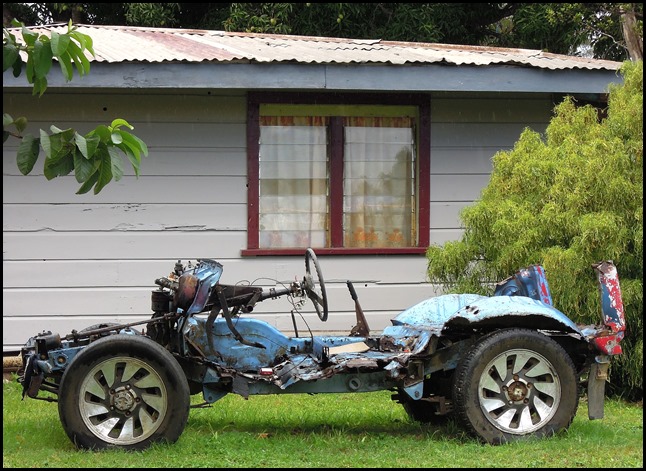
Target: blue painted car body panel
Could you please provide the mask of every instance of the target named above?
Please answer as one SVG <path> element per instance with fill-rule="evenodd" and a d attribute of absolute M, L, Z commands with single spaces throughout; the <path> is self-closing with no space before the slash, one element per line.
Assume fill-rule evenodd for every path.
<path fill-rule="evenodd" d="M 440 336 L 445 329 L 451 325 L 478 324 L 507 318 L 510 326 L 517 324 L 518 319 L 524 317 L 534 317 L 543 318 L 543 329 L 548 330 L 566 329 L 566 331 L 582 335 L 581 329 L 564 314 L 552 306 L 537 300 L 522 296 L 498 296 L 490 297 L 471 294 L 462 295 L 445 295 L 425 300 L 405 310 L 393 319 L 393 325 L 402 325 L 415 326 L 424 330 L 429 330 L 434 335 Z M 541 324 L 537 319 L 534 323 Z"/>

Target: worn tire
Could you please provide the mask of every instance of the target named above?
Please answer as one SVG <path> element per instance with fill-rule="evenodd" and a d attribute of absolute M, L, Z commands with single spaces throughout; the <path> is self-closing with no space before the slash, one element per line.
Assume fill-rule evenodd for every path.
<path fill-rule="evenodd" d="M 83 349 L 72 361 L 62 377 L 58 404 L 59 416 L 64 429 L 71 441 L 80 449 L 92 449 L 117 448 L 129 450 L 140 450 L 159 442 L 173 443 L 180 437 L 188 420 L 190 401 L 190 396 L 186 378 L 178 363 L 170 353 L 145 336 L 118 334 L 99 339 Z"/>
<path fill-rule="evenodd" d="M 561 346 L 549 337 L 534 330 L 513 328 L 497 331 L 478 340 L 461 360 L 456 370 L 453 392 L 453 400 L 457 417 L 467 429 L 486 443 L 497 444 L 516 441 L 530 437 L 548 437 L 569 427 L 576 413 L 579 399 L 576 371 L 568 354 Z"/>

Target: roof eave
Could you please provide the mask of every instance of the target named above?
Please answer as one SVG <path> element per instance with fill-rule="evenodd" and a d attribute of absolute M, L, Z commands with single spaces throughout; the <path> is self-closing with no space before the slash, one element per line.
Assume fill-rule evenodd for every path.
<path fill-rule="evenodd" d="M 610 83 L 621 83 L 622 77 L 617 71 L 572 69 L 564 70 L 554 70 L 504 65 L 492 65 L 486 66 L 433 64 L 429 65 L 306 64 L 282 63 L 230 63 L 212 62 L 190 63 L 102 63 L 93 63 L 90 74 L 81 78 L 77 77 L 67 83 L 58 68 L 53 68 L 48 77 L 48 87 L 82 88 L 181 89 L 208 88 L 213 89 L 276 90 L 382 91 L 387 92 L 435 92 L 439 91 L 472 92 L 574 93 L 605 94 Z M 3 89 L 31 88 L 23 75 L 15 78 L 9 70 L 3 74 Z"/>

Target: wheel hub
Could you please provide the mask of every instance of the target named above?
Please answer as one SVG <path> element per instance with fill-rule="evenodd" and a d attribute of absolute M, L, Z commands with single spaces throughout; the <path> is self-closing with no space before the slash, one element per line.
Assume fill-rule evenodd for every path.
<path fill-rule="evenodd" d="M 131 412 L 137 404 L 137 397 L 133 390 L 128 387 L 120 387 L 115 390 L 112 394 L 111 400 L 111 404 L 114 409 L 121 412 Z"/>
<path fill-rule="evenodd" d="M 507 385 L 504 389 L 510 402 L 523 402 L 529 396 L 530 392 L 530 385 L 522 380 L 514 380 Z"/>

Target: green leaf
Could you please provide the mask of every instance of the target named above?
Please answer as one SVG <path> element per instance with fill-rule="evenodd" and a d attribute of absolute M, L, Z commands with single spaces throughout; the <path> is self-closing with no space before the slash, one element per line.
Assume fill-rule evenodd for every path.
<path fill-rule="evenodd" d="M 7 131 L 4 131 L 3 129 L 3 144 L 8 139 L 11 134 Z"/>
<path fill-rule="evenodd" d="M 61 141 L 60 136 L 50 136 L 50 154 L 46 155 L 43 170 L 45 176 L 49 181 L 59 175 L 58 171 L 58 167 L 61 161 L 63 161 L 65 157 L 65 153 L 62 151 L 60 141 Z"/>
<path fill-rule="evenodd" d="M 70 42 L 70 37 L 66 34 L 59 34 L 53 31 L 51 33 L 51 49 L 54 55 L 59 58 L 67 52 Z"/>
<path fill-rule="evenodd" d="M 63 152 L 63 137 L 59 134 L 53 134 L 49 136 L 49 148 L 47 153 L 46 151 L 46 161 L 58 161 L 61 157 L 61 152 Z M 42 148 L 45 148 L 44 144 Z M 42 134 L 41 139 L 42 141 Z"/>
<path fill-rule="evenodd" d="M 26 71 L 26 78 L 28 82 L 28 83 L 33 84 L 34 82 L 34 60 L 32 55 L 29 55 L 27 59 L 26 68 L 25 73 Z"/>
<path fill-rule="evenodd" d="M 17 47 L 12 44 L 3 44 L 3 72 L 7 70 L 11 67 L 13 67 L 14 63 L 19 56 L 19 52 Z"/>
<path fill-rule="evenodd" d="M 38 37 L 37 33 L 31 31 L 23 25 L 22 28 L 22 33 L 23 39 L 26 45 L 30 47 L 33 47 L 35 42 L 36 41 Z"/>
<path fill-rule="evenodd" d="M 135 128 L 131 125 L 125 120 L 121 118 L 116 118 L 118 119 L 113 120 L 111 124 L 112 129 L 117 128 L 123 126 L 127 127 L 131 130 Z"/>
<path fill-rule="evenodd" d="M 77 182 L 81 183 L 86 182 L 97 169 L 99 165 L 96 165 L 94 161 L 89 160 L 77 150 L 74 154 L 74 163 L 75 175 Z"/>
<path fill-rule="evenodd" d="M 73 70 L 72 63 L 70 55 L 67 52 L 58 57 L 61 70 L 64 76 L 68 82 L 72 80 L 73 76 Z"/>
<path fill-rule="evenodd" d="M 13 120 L 12 116 L 7 113 L 3 113 L 3 127 L 9 126 L 9 125 L 13 124 L 14 120 Z"/>
<path fill-rule="evenodd" d="M 87 36 L 77 31 L 73 31 L 69 33 L 70 37 L 77 41 L 81 50 L 85 50 L 87 47 L 86 38 Z"/>
<path fill-rule="evenodd" d="M 38 158 L 40 146 L 39 139 L 35 138 L 32 134 L 27 134 L 22 139 L 17 152 L 17 164 L 18 168 L 23 175 L 29 174 L 32 170 Z"/>
<path fill-rule="evenodd" d="M 121 132 L 117 130 L 118 131 L 113 131 L 111 135 L 111 142 L 116 145 L 118 145 L 122 143 L 123 141 L 123 139 L 121 135 Z"/>
<path fill-rule="evenodd" d="M 137 146 L 132 144 L 131 142 L 125 140 L 122 143 L 117 145 L 124 153 L 131 152 L 138 163 L 140 163 L 141 159 L 141 154 L 140 150 Z"/>
<path fill-rule="evenodd" d="M 148 150 L 146 144 L 139 138 L 125 131 L 120 131 L 124 141 L 121 145 L 117 146 L 125 152 L 132 166 L 135 171 L 135 175 L 138 177 L 140 173 L 139 171 L 141 162 L 141 154 L 148 156 Z"/>
<path fill-rule="evenodd" d="M 112 163 L 111 158 L 109 153 L 102 156 L 100 165 L 99 170 L 99 176 L 96 184 L 94 188 L 94 195 L 98 194 L 113 178 L 112 169 Z"/>
<path fill-rule="evenodd" d="M 48 45 L 40 41 L 37 41 L 34 46 L 33 55 L 34 75 L 36 79 L 46 77 L 50 70 L 51 69 L 53 57 L 51 49 Z"/>
<path fill-rule="evenodd" d="M 74 163 L 73 152 L 69 150 L 64 150 L 60 153 L 59 153 L 56 160 L 51 159 L 45 161 L 44 170 L 44 174 L 47 179 L 50 180 L 56 177 L 67 175 L 74 170 Z"/>
<path fill-rule="evenodd" d="M 8 44 L 15 46 L 16 46 L 17 42 L 16 40 L 16 36 L 5 29 L 3 29 L 4 37 L 3 45 Z M 20 25 L 15 25 L 18 26 L 22 26 Z"/>
<path fill-rule="evenodd" d="M 63 130 L 60 129 L 53 125 L 49 127 L 51 128 L 52 133 L 59 134 L 61 135 L 62 139 L 68 142 L 72 141 L 76 134 L 76 132 L 74 129 L 70 128 Z"/>
<path fill-rule="evenodd" d="M 86 181 L 79 189 L 76 193 L 77 194 L 84 194 L 88 192 L 96 183 L 98 181 L 99 173 L 97 169 Z"/>
<path fill-rule="evenodd" d="M 128 145 L 124 143 L 118 146 L 126 155 L 130 162 L 137 178 L 139 176 L 140 162 L 140 158 L 139 154 L 135 155 L 132 150 Z"/>
<path fill-rule="evenodd" d="M 42 148 L 45 153 L 46 157 L 50 156 L 52 152 L 52 148 L 51 144 L 50 137 L 46 132 L 41 129 L 40 132 L 40 139 Z"/>
<path fill-rule="evenodd" d="M 132 134 L 125 131 L 121 131 L 124 142 L 128 143 L 130 147 L 134 149 L 138 149 L 140 153 L 147 157 L 148 154 L 148 150 L 147 146 L 143 140 Z"/>
<path fill-rule="evenodd" d="M 18 132 L 21 133 L 24 131 L 28 123 L 27 119 L 24 117 L 19 117 L 14 121 L 14 125 L 15 125 Z"/>
<path fill-rule="evenodd" d="M 97 136 L 101 141 L 106 143 L 110 142 L 112 131 L 105 125 L 99 125 L 98 127 L 86 134 L 86 138 L 92 136 Z"/>
<path fill-rule="evenodd" d="M 95 53 L 93 49 L 93 40 L 91 36 L 76 31 L 72 33 L 71 32 L 71 36 L 78 40 L 81 45 L 82 49 L 87 50 L 95 58 Z"/>
<path fill-rule="evenodd" d="M 85 159 L 89 159 L 91 157 L 88 153 L 87 146 L 87 142 L 85 138 L 77 133 L 76 135 L 75 133 L 75 142 L 78 149 L 82 155 Z"/>
<path fill-rule="evenodd" d="M 112 166 L 111 170 L 115 181 L 119 181 L 122 177 L 124 172 L 123 165 L 123 161 L 121 157 L 117 152 L 115 148 L 109 148 L 109 152 Z"/>
<path fill-rule="evenodd" d="M 90 136 L 85 138 L 87 146 L 88 158 L 92 158 L 97 150 L 101 142 L 100 138 L 97 136 Z"/>
<path fill-rule="evenodd" d="M 49 136 L 46 144 L 42 145 L 46 151 L 46 155 L 44 167 L 44 174 L 47 179 L 51 179 L 57 176 L 66 175 L 70 173 L 74 168 L 74 155 L 76 151 L 76 146 L 73 140 L 76 133 L 72 128 L 67 130 L 56 132 Z M 41 132 L 41 141 L 42 135 L 47 133 Z M 53 125 L 51 129 L 57 129 Z"/>
<path fill-rule="evenodd" d="M 23 63 L 22 59 L 19 55 L 18 57 L 13 64 L 13 76 L 17 78 L 21 75 L 23 68 Z"/>
<path fill-rule="evenodd" d="M 36 78 L 33 82 L 33 95 L 34 95 L 38 94 L 39 96 L 43 95 L 47 88 L 48 83 L 46 77 L 41 77 L 43 78 Z"/>
<path fill-rule="evenodd" d="M 69 46 L 69 53 L 75 64 L 78 72 L 81 77 L 89 73 L 90 69 L 90 63 L 83 52 L 75 42 L 71 42 Z"/>

